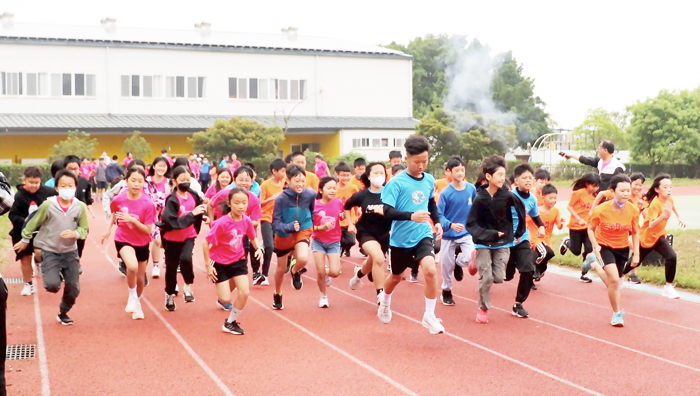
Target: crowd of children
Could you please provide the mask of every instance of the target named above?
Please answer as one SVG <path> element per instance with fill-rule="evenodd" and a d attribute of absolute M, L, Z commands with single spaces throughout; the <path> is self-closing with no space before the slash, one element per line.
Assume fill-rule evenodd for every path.
<path fill-rule="evenodd" d="M 341 162 L 332 171 L 319 155 L 316 159 L 316 174 L 306 170 L 306 158 L 300 151 L 270 163 L 271 177 L 258 185 L 255 167 L 229 156 L 219 168 L 198 157 L 170 159 L 166 152 L 148 165 L 127 155 L 123 177 L 113 183 L 106 178 L 105 158 L 94 162 L 71 155 L 53 165 L 51 183 L 42 186 L 42 171 L 36 167 L 27 167 L 10 211 L 11 235 L 25 282 L 21 295 L 34 294 L 32 260 L 41 268 L 44 289 L 56 293 L 65 284 L 57 320 L 66 326 L 74 323 L 67 314 L 79 295 L 80 260 L 88 233 L 88 214 L 92 215 L 93 186 L 96 200 L 102 202 L 108 225 L 101 242 L 108 241 L 115 225 L 114 244 L 128 290 L 125 311 L 135 319 L 145 318 L 140 299 L 148 283 L 147 264 L 153 262 L 151 278 L 159 278 L 161 256 L 165 265 L 165 310 L 175 312 L 179 272 L 183 279 L 182 295 L 185 303 L 195 302 L 193 255 L 201 248 L 209 281 L 216 283 L 217 305 L 229 313 L 221 330 L 233 334 L 245 334 L 237 321 L 249 296 L 248 260 L 251 264 L 253 286 L 268 286 L 273 253 L 277 254 L 272 309 L 283 310 L 283 286 L 285 274 L 290 272 L 292 288 L 301 290 L 310 255 L 314 257 L 320 308 L 329 308 L 328 286 L 341 274 L 341 256 L 349 256 L 356 243 L 364 261 L 354 269 L 348 286 L 355 291 L 366 275 L 377 292 L 377 316 L 382 323 L 390 323 L 393 292 L 411 268 L 409 281 L 418 282 L 418 272 L 423 273 L 425 306 L 422 323 L 432 335 L 446 331 L 435 311 L 438 296 L 444 306 L 454 306 L 453 281 L 463 281 L 465 268 L 472 277 L 478 273 L 476 322 L 487 324 L 493 285 L 519 278 L 511 314 L 524 319 L 530 315 L 523 305 L 544 276 L 555 253 L 552 237 L 555 228 L 568 227 L 569 233 L 557 250 L 583 257 L 581 282 L 592 283 L 587 273 L 593 269 L 605 284 L 613 313 L 612 326 L 624 326 L 620 290 L 625 274 L 631 282 L 639 282 L 635 269 L 653 251 L 664 259 L 666 273 L 665 298 L 680 298 L 673 286 L 678 261 L 665 227 L 672 213 L 679 217 L 672 197 L 671 176 L 658 175 L 645 195 L 643 174 L 606 176 L 606 190 L 600 191 L 601 177 L 590 172 L 575 181 L 567 208 L 572 217 L 566 222 L 556 205 L 558 191 L 549 181 L 549 172 L 524 163 L 509 171 L 503 157 L 493 155 L 482 159 L 479 176 L 473 185 L 466 180 L 466 162 L 456 155 L 445 163 L 445 177 L 437 180 L 426 169 L 430 161 L 430 143 L 422 136 L 412 136 L 405 141 L 405 158 L 397 151 L 390 152 L 390 165 L 358 159 L 351 165 Z M 199 249 L 195 243 L 203 227 L 208 227 Z"/>

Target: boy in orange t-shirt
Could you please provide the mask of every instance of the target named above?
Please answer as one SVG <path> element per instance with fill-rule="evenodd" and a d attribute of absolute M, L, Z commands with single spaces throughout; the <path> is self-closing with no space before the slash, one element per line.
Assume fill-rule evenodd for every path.
<path fill-rule="evenodd" d="M 272 222 L 275 200 L 283 191 L 286 180 L 286 163 L 281 159 L 274 159 L 270 165 L 270 169 L 272 176 L 260 185 L 260 199 L 262 216 L 261 219 L 261 233 L 263 238 L 264 254 L 264 258 L 262 268 L 262 275 L 254 281 L 256 285 L 269 285 L 268 275 L 272 256 L 274 249 L 274 235 L 272 227 Z"/>
<path fill-rule="evenodd" d="M 349 183 L 352 176 L 350 168 L 346 163 L 340 162 L 335 168 L 336 177 L 338 181 L 336 193 L 336 198 L 340 199 L 345 204 L 352 195 L 359 191 L 356 187 Z M 349 219 L 345 218 L 344 213 L 340 213 L 340 223 L 342 235 L 341 238 L 341 257 L 344 253 L 348 258 L 350 255 L 350 249 L 355 245 L 356 241 L 355 234 L 348 233 L 348 228 L 349 222 L 356 223 L 357 219 L 357 211 L 351 211 L 351 218 Z"/>
<path fill-rule="evenodd" d="M 365 187 L 361 180 L 362 175 L 366 172 L 366 162 L 364 158 L 359 157 L 355 159 L 353 166 L 354 168 L 354 175 L 351 179 L 349 184 L 354 186 L 360 191 L 364 189 Z"/>
<path fill-rule="evenodd" d="M 401 152 L 398 150 L 392 150 L 389 154 L 389 164 L 387 167 L 387 182 L 392 178 L 393 174 L 393 167 L 402 163 L 402 157 L 403 159 Z"/>
<path fill-rule="evenodd" d="M 555 207 L 557 200 L 557 189 L 553 185 L 549 184 L 542 188 L 541 192 L 542 198 L 544 204 L 539 207 L 539 216 L 545 227 L 545 238 L 537 238 L 538 227 L 528 216 L 527 224 L 531 237 L 531 245 L 536 255 L 535 263 L 536 267 L 533 280 L 539 282 L 546 272 L 548 263 L 555 255 L 552 246 L 552 237 L 554 226 L 561 230 L 566 222 L 560 215 L 559 209 Z"/>
<path fill-rule="evenodd" d="M 592 246 L 587 231 L 588 222 L 595 194 L 599 187 L 600 181 L 599 175 L 592 173 L 586 173 L 579 179 L 574 182 L 572 194 L 567 208 L 572 215 L 568 224 L 569 232 L 569 236 L 563 240 L 559 248 L 560 255 L 563 255 L 570 250 L 572 254 L 578 256 L 582 254 L 584 262 L 588 255 L 592 252 Z M 586 276 L 588 270 L 582 267 L 582 274 L 579 281 L 591 284 L 592 280 Z"/>
<path fill-rule="evenodd" d="M 551 177 L 549 172 L 542 168 L 538 168 L 535 172 L 534 176 L 535 178 L 535 182 L 533 185 L 533 192 L 537 199 L 538 206 L 543 206 L 545 202 L 544 198 L 543 189 L 546 186 L 550 184 Z"/>
<path fill-rule="evenodd" d="M 306 168 L 306 158 L 302 152 L 294 152 L 292 155 L 292 163 L 301 166 L 305 171 L 306 187 L 318 193 L 318 188 L 320 180 L 313 172 L 309 172 Z"/>

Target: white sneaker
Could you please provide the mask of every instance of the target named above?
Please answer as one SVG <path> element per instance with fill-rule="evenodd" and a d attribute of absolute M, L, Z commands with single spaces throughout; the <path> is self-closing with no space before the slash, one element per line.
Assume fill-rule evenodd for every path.
<path fill-rule="evenodd" d="M 327 296 L 321 296 L 319 302 L 319 308 L 328 308 L 329 306 L 329 301 Z"/>
<path fill-rule="evenodd" d="M 22 296 L 29 296 L 33 294 L 34 292 L 34 288 L 33 284 L 25 283 L 21 293 Z"/>
<path fill-rule="evenodd" d="M 358 288 L 362 285 L 362 283 L 361 279 L 357 277 L 356 272 L 355 274 L 351 279 L 349 282 L 350 287 L 352 290 L 356 290 Z"/>
<path fill-rule="evenodd" d="M 331 277 L 327 275 L 325 278 L 325 283 L 327 287 L 331 286 L 332 280 L 332 278 Z"/>
<path fill-rule="evenodd" d="M 144 314 L 140 302 L 136 301 L 135 306 L 135 311 L 133 311 L 132 318 L 132 319 L 136 320 L 140 319 L 144 319 Z"/>
<path fill-rule="evenodd" d="M 443 325 L 441 324 L 442 320 L 437 318 L 433 315 L 424 314 L 422 321 L 423 326 L 429 329 L 431 335 L 437 334 L 444 333 L 445 330 Z"/>
<path fill-rule="evenodd" d="M 671 299 L 680 299 L 680 296 L 672 284 L 666 284 L 663 291 L 662 296 Z"/>
<path fill-rule="evenodd" d="M 392 317 L 392 313 L 389 305 L 386 305 L 381 302 L 380 302 L 377 315 L 381 322 L 385 324 L 387 324 L 391 321 Z"/>
<path fill-rule="evenodd" d="M 270 285 L 269 281 L 269 277 L 263 275 L 262 277 L 264 278 L 260 284 L 260 285 L 264 286 L 268 286 Z"/>
<path fill-rule="evenodd" d="M 160 274 L 160 271 L 159 266 L 153 266 L 152 273 L 152 278 L 159 278 Z"/>
<path fill-rule="evenodd" d="M 125 312 L 130 313 L 135 313 L 137 309 L 137 305 L 140 305 L 137 299 L 132 298 L 134 297 L 129 296 L 127 304 L 125 310 Z"/>
<path fill-rule="evenodd" d="M 620 283 L 618 287 L 619 292 L 620 291 L 624 288 L 625 284 L 625 283 L 624 279 L 620 279 Z"/>

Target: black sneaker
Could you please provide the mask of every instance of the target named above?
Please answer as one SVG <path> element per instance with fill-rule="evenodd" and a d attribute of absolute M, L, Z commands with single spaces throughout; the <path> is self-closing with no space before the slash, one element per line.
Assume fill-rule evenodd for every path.
<path fill-rule="evenodd" d="M 127 276 L 127 270 L 126 266 L 122 260 L 120 258 L 118 264 L 118 269 L 121 274 L 125 277 Z"/>
<path fill-rule="evenodd" d="M 350 249 L 345 249 L 345 255 L 346 257 L 350 257 Z"/>
<path fill-rule="evenodd" d="M 273 303 L 272 305 L 273 309 L 277 310 L 281 310 L 285 308 L 284 307 L 282 301 L 282 296 L 283 295 L 274 293 L 273 296 Z"/>
<path fill-rule="evenodd" d="M 195 302 L 195 299 L 191 290 L 187 290 L 183 291 L 183 296 L 186 303 L 187 303 Z"/>
<path fill-rule="evenodd" d="M 238 335 L 243 335 L 245 334 L 244 330 L 240 327 L 237 321 L 229 322 L 226 319 L 224 326 L 223 324 L 222 330 L 227 333 Z"/>
<path fill-rule="evenodd" d="M 306 268 L 303 268 L 296 272 L 297 273 L 292 273 L 292 285 L 296 290 L 300 290 L 303 286 L 303 284 L 301 276 L 305 271 L 306 273 Z"/>
<path fill-rule="evenodd" d="M 254 272 L 253 277 L 253 284 L 258 284 L 259 279 L 261 276 L 262 275 L 258 272 Z"/>
<path fill-rule="evenodd" d="M 570 239 L 569 237 L 565 237 L 560 245 L 559 250 L 560 255 L 565 255 L 568 250 L 569 250 L 570 246 Z"/>
<path fill-rule="evenodd" d="M 265 280 L 265 276 L 262 276 L 264 275 L 258 273 L 256 278 L 255 274 L 254 277 L 254 282 L 253 280 L 254 285 L 261 285 L 264 280 Z"/>
<path fill-rule="evenodd" d="M 443 290 L 440 298 L 443 304 L 447 306 L 451 306 L 455 305 L 455 303 L 450 290 Z"/>
<path fill-rule="evenodd" d="M 523 308 L 522 304 L 518 303 L 515 303 L 512 310 L 512 315 L 521 318 L 527 318 L 529 317 L 529 313 Z"/>
<path fill-rule="evenodd" d="M 64 312 L 59 312 L 57 319 L 58 322 L 65 326 L 72 325 L 74 324 L 74 321 Z"/>
<path fill-rule="evenodd" d="M 580 282 L 587 283 L 592 283 L 592 281 L 591 279 L 584 275 L 582 275 L 579 280 Z"/>
<path fill-rule="evenodd" d="M 631 274 L 629 278 L 629 281 L 634 284 L 641 284 L 641 280 L 638 278 L 636 274 Z"/>
<path fill-rule="evenodd" d="M 456 264 L 453 272 L 456 281 L 462 281 L 464 276 L 463 268 L 460 266 Z"/>
<path fill-rule="evenodd" d="M 166 294 L 165 306 L 166 310 L 171 311 L 175 311 L 176 309 L 176 307 L 174 299 L 175 299 L 175 295 L 174 294 L 172 295 Z"/>

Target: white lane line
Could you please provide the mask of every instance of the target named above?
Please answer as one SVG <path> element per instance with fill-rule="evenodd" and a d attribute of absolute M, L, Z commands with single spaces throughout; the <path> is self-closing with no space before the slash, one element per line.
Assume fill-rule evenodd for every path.
<path fill-rule="evenodd" d="M 373 367 L 356 357 L 304 327 L 288 318 L 284 316 L 280 313 L 272 309 L 255 298 L 249 296 L 249 299 L 274 314 L 278 317 L 316 340 L 360 366 L 406 394 L 418 396 L 418 394 L 409 389 Z"/>
<path fill-rule="evenodd" d="M 537 373 L 574 388 L 586 393 L 593 395 L 602 396 L 603 394 L 570 381 L 550 373 L 514 358 L 508 356 L 489 348 L 473 342 L 449 332 L 445 332 L 445 335 L 488 353 L 492 354 L 503 359 L 521 366 Z M 334 286 L 329 287 L 358 300 L 363 301 L 375 307 L 377 306 L 376 300 L 372 301 L 368 300 L 345 291 Z M 394 310 L 392 310 L 392 314 L 401 317 L 417 324 L 421 324 L 421 321 L 408 316 Z M 312 280 L 316 279 L 306 275 L 302 275 Z"/>
<path fill-rule="evenodd" d="M 48 366 L 47 359 L 43 329 L 38 292 L 35 283 L 34 298 L 34 308 L 36 325 L 37 343 L 41 381 L 42 396 L 50 396 L 51 392 L 50 387 Z"/>
<path fill-rule="evenodd" d="M 204 361 L 191 347 L 184 339 L 156 309 L 146 297 L 142 296 L 141 300 L 144 301 L 151 310 L 156 316 L 165 326 L 203 370 L 214 382 L 226 396 L 235 396 L 234 394 L 214 372 Z M 117 266 L 112 259 L 107 253 L 107 249 L 105 249 L 105 256 L 112 266 L 117 267 Z"/>

